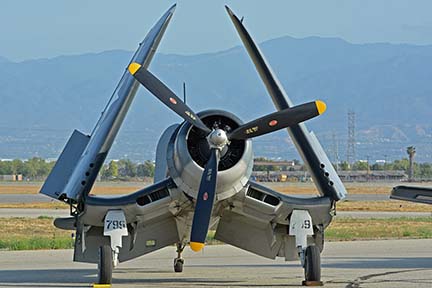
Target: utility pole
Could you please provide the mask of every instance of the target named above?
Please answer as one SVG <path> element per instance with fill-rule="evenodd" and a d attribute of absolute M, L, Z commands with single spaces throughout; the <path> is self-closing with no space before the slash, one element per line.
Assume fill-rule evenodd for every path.
<path fill-rule="evenodd" d="M 351 166 L 355 161 L 356 157 L 355 144 L 356 146 L 355 135 L 355 113 L 353 110 L 349 110 L 348 113 L 348 131 L 347 152 L 347 163 Z"/>

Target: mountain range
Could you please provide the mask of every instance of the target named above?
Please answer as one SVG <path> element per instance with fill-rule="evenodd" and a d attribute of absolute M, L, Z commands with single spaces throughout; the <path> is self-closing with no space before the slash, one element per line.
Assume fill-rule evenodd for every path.
<path fill-rule="evenodd" d="M 417 148 L 416 160 L 432 162 L 432 46 L 400 45 L 383 43 L 367 44 L 352 44 L 340 39 L 312 37 L 300 39 L 283 37 L 263 42 L 260 46 L 294 103 L 298 104 L 318 99 L 324 100 L 328 106 L 326 113 L 308 122 L 309 128 L 315 131 L 331 159 L 345 160 L 347 141 L 347 111 L 355 111 L 356 159 L 389 160 L 406 157 L 406 147 L 412 145 Z M 66 142 L 69 135 L 76 128 L 89 134 L 132 56 L 132 51 L 114 50 L 99 53 L 63 56 L 47 59 L 34 59 L 16 63 L 0 56 L 0 158 L 26 158 L 37 156 L 48 158 L 56 158 Z M 167 54 L 157 54 L 149 69 L 177 93 L 182 96 L 182 83 L 187 82 L 187 103 L 196 111 L 214 108 L 231 111 L 246 121 L 274 111 L 271 100 L 244 48 L 240 46 L 228 50 L 215 53 L 190 56 Z M 157 140 L 164 128 L 181 120 L 141 87 L 109 156 L 113 159 L 126 157 L 135 160 L 153 159 Z M 284 130 L 254 139 L 255 155 L 286 159 L 300 158 Z"/>

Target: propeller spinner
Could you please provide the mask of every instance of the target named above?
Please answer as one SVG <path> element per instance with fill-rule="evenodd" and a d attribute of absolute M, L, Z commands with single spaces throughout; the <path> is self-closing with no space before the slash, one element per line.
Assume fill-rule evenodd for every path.
<path fill-rule="evenodd" d="M 226 146 L 230 144 L 230 140 L 246 140 L 258 136 L 270 133 L 294 125 L 322 114 L 326 109 L 325 103 L 321 101 L 315 101 L 281 110 L 244 124 L 227 134 L 225 130 L 218 128 L 211 129 L 205 125 L 199 117 L 173 92 L 162 82 L 150 72 L 137 63 L 131 63 L 128 69 L 131 74 L 156 97 L 172 110 L 185 120 L 205 133 L 210 149 L 210 157 L 208 161 L 205 165 L 197 196 L 190 238 L 190 246 L 193 251 L 199 251 L 204 247 L 211 217 L 216 190 L 218 167 L 222 149 Z"/>

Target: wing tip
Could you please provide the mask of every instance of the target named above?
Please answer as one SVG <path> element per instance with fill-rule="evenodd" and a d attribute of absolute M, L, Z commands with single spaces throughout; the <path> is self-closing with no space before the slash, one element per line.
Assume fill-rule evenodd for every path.
<path fill-rule="evenodd" d="M 172 12 L 173 14 L 175 10 L 177 5 L 175 2 L 169 9 L 168 12 L 172 14 Z"/>
<path fill-rule="evenodd" d="M 228 5 L 225 5 L 225 8 L 230 17 L 236 17 L 236 16 L 232 10 L 230 9 Z"/>

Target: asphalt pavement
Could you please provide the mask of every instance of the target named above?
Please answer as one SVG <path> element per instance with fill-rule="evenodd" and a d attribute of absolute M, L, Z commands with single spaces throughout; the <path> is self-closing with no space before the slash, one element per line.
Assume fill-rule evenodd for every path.
<path fill-rule="evenodd" d="M 303 270 L 297 261 L 286 262 L 282 259 L 272 260 L 260 257 L 228 245 L 206 246 L 202 253 L 194 253 L 187 247 L 184 252 L 185 264 L 183 273 L 173 273 L 172 261 L 175 256 L 175 247 L 168 247 L 137 259 L 121 264 L 113 273 L 113 287 L 230 287 L 300 287 L 303 276 Z M 325 287 L 360 287 L 364 288 L 387 287 L 432 287 L 432 239 L 421 240 L 401 240 L 338 242 L 327 243 L 322 258 L 322 277 Z M 96 265 L 71 262 L 72 258 L 72 251 L 68 250 L 24 251 L 14 252 L 0 251 L 0 287 L 89 287 L 96 279 Z"/>

